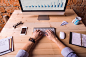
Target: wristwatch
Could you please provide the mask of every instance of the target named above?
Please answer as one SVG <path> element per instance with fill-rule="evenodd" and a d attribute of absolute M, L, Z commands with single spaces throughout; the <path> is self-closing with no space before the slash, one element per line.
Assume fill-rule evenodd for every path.
<path fill-rule="evenodd" d="M 35 42 L 35 40 L 33 38 L 29 38 L 29 41 L 33 42 L 34 44 Z"/>

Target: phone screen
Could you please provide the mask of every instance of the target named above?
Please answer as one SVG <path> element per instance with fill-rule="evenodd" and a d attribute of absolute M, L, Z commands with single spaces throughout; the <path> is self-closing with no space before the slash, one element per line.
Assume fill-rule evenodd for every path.
<path fill-rule="evenodd" d="M 25 34 L 26 30 L 26 28 L 22 28 L 21 34 Z"/>

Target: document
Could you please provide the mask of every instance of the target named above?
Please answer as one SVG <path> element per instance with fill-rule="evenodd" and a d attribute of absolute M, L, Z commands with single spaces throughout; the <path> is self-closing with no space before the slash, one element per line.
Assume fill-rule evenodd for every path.
<path fill-rule="evenodd" d="M 5 39 L 1 39 L 0 42 L 0 52 L 4 52 L 3 51 L 9 50 L 9 41 L 6 37 Z"/>

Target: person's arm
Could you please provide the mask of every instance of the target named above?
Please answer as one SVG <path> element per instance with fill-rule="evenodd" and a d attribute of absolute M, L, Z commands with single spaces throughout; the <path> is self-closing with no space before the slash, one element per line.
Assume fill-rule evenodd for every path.
<path fill-rule="evenodd" d="M 21 47 L 21 51 L 20 49 L 16 56 L 17 57 L 28 57 L 29 56 L 28 52 L 29 52 L 34 43 L 30 41 L 28 41 L 26 45 L 22 48 Z M 35 42 L 42 37 L 42 32 L 39 30 L 37 30 L 32 34 L 31 39 L 32 37 L 35 41 Z"/>
<path fill-rule="evenodd" d="M 56 45 L 60 48 L 61 52 L 61 54 L 65 57 L 79 57 L 74 53 L 73 49 L 72 51 L 69 47 L 67 47 L 61 42 L 59 40 L 53 33 L 51 30 L 46 30 L 47 35 L 46 33 L 47 38 L 56 43 Z"/>

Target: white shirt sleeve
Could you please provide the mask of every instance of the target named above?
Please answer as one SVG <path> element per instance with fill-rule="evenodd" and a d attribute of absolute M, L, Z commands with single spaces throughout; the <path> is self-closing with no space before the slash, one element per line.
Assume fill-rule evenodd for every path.
<path fill-rule="evenodd" d="M 28 57 L 29 55 L 27 51 L 26 53 L 26 51 L 21 49 L 21 51 L 20 49 L 16 56 L 17 57 Z"/>
<path fill-rule="evenodd" d="M 61 52 L 61 54 L 65 57 L 79 57 L 74 53 L 72 52 L 75 52 L 68 47 L 65 47 Z M 29 55 L 29 53 L 24 50 L 21 49 L 21 51 L 20 49 L 16 56 L 17 57 L 28 57 Z"/>
<path fill-rule="evenodd" d="M 67 57 L 69 53 L 73 52 L 75 52 L 68 47 L 65 47 L 61 52 L 61 54 L 65 57 Z"/>

